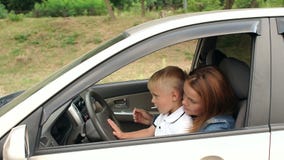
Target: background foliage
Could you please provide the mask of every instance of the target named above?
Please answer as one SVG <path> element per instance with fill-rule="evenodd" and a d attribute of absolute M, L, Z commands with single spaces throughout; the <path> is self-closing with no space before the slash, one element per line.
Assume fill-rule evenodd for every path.
<path fill-rule="evenodd" d="M 99 15 L 106 14 L 106 8 L 103 0 L 48 0 L 41 3 L 36 3 L 33 10 L 32 9 L 33 16 L 38 17 L 48 16 L 55 17 L 67 17 L 71 16 L 88 15 Z"/>
<path fill-rule="evenodd" d="M 0 3 L 4 5 L 5 5 L 5 6 L 8 11 L 12 11 L 12 10 L 16 13 L 26 13 L 30 11 L 34 8 L 34 4 L 38 2 L 42 2 L 44 0 L 0 0 Z"/>
<path fill-rule="evenodd" d="M 5 8 L 5 6 L 4 5 L 0 3 L 0 19 L 3 18 L 5 18 L 7 16 L 8 12 Z"/>
<path fill-rule="evenodd" d="M 194 0 L 188 0 L 188 10 L 192 11 L 193 12 L 206 11 L 222 9 L 224 7 L 222 7 L 223 5 L 221 1 L 219 0 L 198 0 L 200 1 Z"/>
<path fill-rule="evenodd" d="M 118 14 L 126 11 L 127 12 L 131 11 L 137 14 L 142 11 L 146 12 L 157 11 L 169 11 L 178 13 L 183 12 L 191 12 L 204 11 L 225 9 L 236 8 L 243 8 L 266 7 L 284 7 L 284 0 L 109 0 L 111 6 L 114 11 Z M 108 13 L 106 5 L 106 0 L 0 0 L 0 18 L 5 18 L 9 15 L 6 13 L 12 12 L 15 14 L 19 14 L 21 13 L 27 16 L 38 17 L 66 17 L 70 16 L 93 15 L 107 15 Z"/>

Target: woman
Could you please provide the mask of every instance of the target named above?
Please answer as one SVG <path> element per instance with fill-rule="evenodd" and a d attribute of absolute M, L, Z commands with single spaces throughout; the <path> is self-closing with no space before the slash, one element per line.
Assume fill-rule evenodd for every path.
<path fill-rule="evenodd" d="M 191 127 L 190 132 L 197 132 L 199 131 L 204 132 L 208 132 L 232 129 L 234 128 L 235 121 L 232 115 L 234 112 L 234 110 L 237 100 L 232 88 L 226 79 L 218 69 L 212 66 L 208 66 L 199 68 L 190 72 L 184 84 L 184 94 L 182 104 L 183 102 L 184 109 L 187 114 L 194 117 L 192 129 Z"/>

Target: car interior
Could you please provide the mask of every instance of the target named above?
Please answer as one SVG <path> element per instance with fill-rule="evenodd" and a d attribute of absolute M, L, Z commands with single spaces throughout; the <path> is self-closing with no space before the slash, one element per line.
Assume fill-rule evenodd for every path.
<path fill-rule="evenodd" d="M 151 96 L 147 88 L 147 78 L 141 80 L 137 80 L 121 82 L 95 84 L 75 97 L 70 101 L 55 111 L 42 125 L 39 143 L 39 148 L 53 147 L 56 146 L 95 142 L 117 140 L 115 136 L 113 136 L 111 127 L 107 123 L 107 119 L 110 118 L 116 122 L 123 131 L 132 131 L 148 127 L 145 125 L 134 123 L 131 112 L 134 107 L 140 107 L 157 116 L 158 110 L 154 109 L 151 100 Z M 196 44 L 194 50 L 194 57 L 191 65 L 188 71 L 195 68 L 206 65 L 216 65 L 225 74 L 232 86 L 236 94 L 239 99 L 234 116 L 236 120 L 235 129 L 242 128 L 245 124 L 247 105 L 247 100 L 249 92 L 250 74 L 250 61 L 252 48 L 251 43 L 253 36 L 248 34 L 233 34 L 231 35 L 208 37 L 195 40 Z M 241 49 L 236 49 L 241 46 Z"/>

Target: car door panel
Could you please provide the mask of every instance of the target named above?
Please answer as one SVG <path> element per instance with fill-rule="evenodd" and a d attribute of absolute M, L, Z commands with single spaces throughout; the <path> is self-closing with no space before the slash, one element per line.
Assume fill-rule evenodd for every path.
<path fill-rule="evenodd" d="M 284 132 L 284 125 L 282 124 L 280 125 L 273 125 L 271 126 L 273 131 L 272 130 L 271 137 L 271 141 L 270 156 L 270 160 L 278 160 L 283 158 L 284 156 L 284 154 L 282 148 L 284 142 L 283 138 Z"/>
<path fill-rule="evenodd" d="M 142 80 L 138 81 L 131 81 L 115 83 L 107 84 L 103 84 L 97 85 L 93 87 L 106 101 L 113 111 L 117 118 L 120 122 L 125 131 L 132 131 L 147 127 L 144 125 L 134 123 L 132 113 L 134 108 L 140 108 L 150 112 L 151 113 L 155 115 L 159 113 L 158 112 L 157 109 L 153 109 L 153 104 L 151 101 L 151 95 L 147 87 L 147 81 L 145 80 Z"/>
<path fill-rule="evenodd" d="M 111 142 L 113 147 L 107 147 L 107 144 L 99 144 L 93 148 L 89 147 L 88 149 L 82 150 L 82 148 L 78 148 L 70 151 L 59 154 L 54 153 L 52 154 L 45 154 L 34 156 L 29 159 L 33 160 L 45 159 L 47 160 L 52 159 L 69 160 L 82 158 L 87 160 L 90 159 L 96 159 L 96 157 L 100 157 L 100 159 L 118 159 L 131 160 L 135 157 L 136 160 L 154 159 L 167 159 L 171 160 L 177 158 L 177 156 L 183 159 L 200 160 L 206 157 L 219 157 L 219 159 L 228 159 L 233 160 L 248 159 L 267 160 L 269 156 L 269 132 L 259 131 L 257 128 L 254 133 L 250 131 L 245 133 L 241 133 L 235 132 L 228 136 L 224 136 L 224 133 L 216 133 L 196 135 L 187 135 L 172 137 L 167 137 L 144 139 L 128 141 Z"/>
<path fill-rule="evenodd" d="M 132 131 L 140 129 L 147 127 L 146 126 L 134 122 L 133 119 L 133 115 L 132 113 L 134 108 L 141 108 L 152 113 L 153 114 L 158 114 L 158 112 L 155 108 L 155 110 L 151 110 L 151 109 L 153 105 L 151 102 L 151 96 L 148 91 L 143 93 L 141 93 L 126 95 L 119 96 L 106 99 L 106 101 L 112 109 L 117 118 L 120 122 L 121 126 L 123 127 L 124 131 Z"/>

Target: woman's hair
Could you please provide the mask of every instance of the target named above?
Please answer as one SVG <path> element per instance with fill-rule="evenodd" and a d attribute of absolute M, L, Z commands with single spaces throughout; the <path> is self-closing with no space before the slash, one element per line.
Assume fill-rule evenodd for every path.
<path fill-rule="evenodd" d="M 183 70 L 176 66 L 168 66 L 154 73 L 150 78 L 148 84 L 148 88 L 150 89 L 154 87 L 158 84 L 170 89 L 174 89 L 178 91 L 181 95 L 182 98 L 183 92 L 183 87 L 186 76 L 186 74 Z"/>
<path fill-rule="evenodd" d="M 191 131 L 194 132 L 199 130 L 205 122 L 207 120 L 217 115 L 228 114 L 233 114 L 234 110 L 237 100 L 233 90 L 231 86 L 224 75 L 215 67 L 211 66 L 206 66 L 197 69 L 190 72 L 185 82 L 195 90 L 201 98 L 204 107 L 203 114 L 195 118 Z"/>

